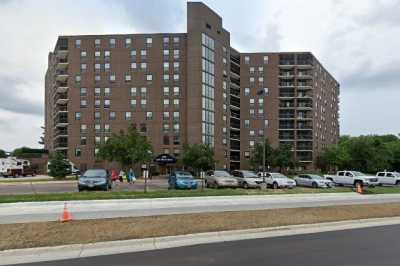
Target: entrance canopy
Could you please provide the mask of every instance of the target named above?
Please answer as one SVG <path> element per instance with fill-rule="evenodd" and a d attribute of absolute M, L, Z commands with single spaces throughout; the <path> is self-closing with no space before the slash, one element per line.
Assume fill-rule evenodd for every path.
<path fill-rule="evenodd" d="M 161 164 L 165 164 L 176 163 L 177 161 L 178 160 L 174 157 L 168 154 L 162 154 L 158 155 L 155 159 L 154 157 L 154 162 Z"/>

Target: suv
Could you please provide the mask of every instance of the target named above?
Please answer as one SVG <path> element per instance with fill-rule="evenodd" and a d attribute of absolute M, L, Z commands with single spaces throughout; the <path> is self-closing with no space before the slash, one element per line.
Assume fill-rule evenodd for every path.
<path fill-rule="evenodd" d="M 91 190 L 100 189 L 106 191 L 110 190 L 112 187 L 112 183 L 111 178 L 108 172 L 104 169 L 88 169 L 83 175 L 79 177 L 78 182 L 78 191 L 87 190 Z"/>
<path fill-rule="evenodd" d="M 258 177 L 254 172 L 246 170 L 234 170 L 233 172 L 232 170 L 232 175 L 238 180 L 239 186 L 240 186 L 246 189 L 249 188 L 261 188 L 262 184 L 264 183 L 263 178 Z"/>
<path fill-rule="evenodd" d="M 342 185 L 352 185 L 357 186 L 358 183 L 362 186 L 369 186 L 373 187 L 374 186 L 379 185 L 378 178 L 374 176 L 370 176 L 358 171 L 338 171 L 336 175 L 325 175 L 324 177 L 327 179 L 332 181 L 337 184 Z"/>
<path fill-rule="evenodd" d="M 375 175 L 378 179 L 380 184 L 387 185 L 400 185 L 400 173 L 396 172 L 388 172 L 384 171 L 386 172 L 379 172 Z"/>

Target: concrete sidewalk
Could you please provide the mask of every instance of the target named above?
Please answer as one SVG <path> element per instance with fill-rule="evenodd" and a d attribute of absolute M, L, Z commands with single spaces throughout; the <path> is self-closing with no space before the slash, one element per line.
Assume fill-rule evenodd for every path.
<path fill-rule="evenodd" d="M 283 226 L 277 227 L 262 228 L 204 233 L 162 237 L 103 242 L 87 244 L 79 244 L 60 246 L 10 250 L 0 251 L 0 265 L 10 265 L 24 263 L 51 261 L 83 258 L 88 257 L 127 253 L 162 249 L 195 245 L 254 239 L 278 237 L 294 235 L 309 234 L 342 230 L 347 230 L 400 224 L 400 217 L 394 217 L 390 218 L 382 218 L 344 221 L 312 224 Z"/>
<path fill-rule="evenodd" d="M 200 197 L 167 198 L 151 199 L 96 200 L 84 201 L 72 201 L 68 202 L 68 208 L 72 214 L 73 219 L 91 219 L 148 216 L 190 213 L 216 212 L 287 208 L 311 207 L 341 205 L 367 204 L 390 203 L 400 203 L 400 194 L 362 195 L 354 193 L 323 193 L 321 194 L 300 194 L 278 195 L 236 196 Z M 19 223 L 49 221 L 57 221 L 64 207 L 64 202 L 55 201 L 57 202 L 28 202 L 20 203 L 0 204 L 0 223 L 4 224 L 11 223 Z"/>

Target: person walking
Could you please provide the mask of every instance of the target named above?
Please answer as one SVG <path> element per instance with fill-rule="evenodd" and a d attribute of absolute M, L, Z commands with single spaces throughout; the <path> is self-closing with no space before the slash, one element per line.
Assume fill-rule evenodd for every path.
<path fill-rule="evenodd" d="M 125 172 L 121 169 L 119 173 L 119 181 L 122 182 L 123 182 L 123 178 L 125 174 Z"/>
<path fill-rule="evenodd" d="M 129 170 L 128 180 L 130 184 L 133 184 L 136 180 L 135 174 L 132 168 Z"/>

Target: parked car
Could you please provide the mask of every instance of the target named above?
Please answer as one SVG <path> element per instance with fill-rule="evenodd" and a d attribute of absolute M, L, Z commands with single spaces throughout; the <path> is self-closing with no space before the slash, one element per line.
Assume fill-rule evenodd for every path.
<path fill-rule="evenodd" d="M 380 184 L 385 185 L 400 185 L 400 173 L 396 172 L 389 172 L 383 171 L 385 172 L 378 172 L 376 175 Z"/>
<path fill-rule="evenodd" d="M 78 182 L 78 189 L 79 191 L 86 190 L 94 190 L 98 189 L 106 191 L 110 190 L 112 187 L 112 183 L 111 178 L 108 172 L 104 169 L 87 169 L 83 175 L 79 177 Z"/>
<path fill-rule="evenodd" d="M 361 172 L 355 171 L 349 171 L 345 170 L 347 171 L 338 171 L 336 175 L 325 175 L 324 177 L 329 180 L 333 181 L 336 184 L 344 186 L 349 185 L 355 186 L 359 184 L 362 186 L 368 186 L 372 187 L 380 184 L 377 177 L 367 175 Z"/>
<path fill-rule="evenodd" d="M 171 173 L 168 179 L 168 188 L 171 189 L 197 189 L 198 185 L 197 181 L 194 179 L 191 173 L 184 171 L 176 171 Z"/>
<path fill-rule="evenodd" d="M 297 175 L 294 179 L 296 183 L 297 186 L 301 186 L 317 188 L 329 188 L 334 187 L 334 182 L 318 175 L 314 174 L 299 174 L 301 175 Z"/>
<path fill-rule="evenodd" d="M 239 187 L 240 186 L 247 189 L 248 188 L 261 188 L 262 185 L 264 181 L 263 179 L 257 176 L 257 174 L 251 171 L 245 170 L 236 170 L 232 171 L 232 175 L 238 180 Z"/>
<path fill-rule="evenodd" d="M 239 183 L 237 179 L 232 176 L 226 171 L 217 170 L 207 171 L 205 178 L 205 181 L 206 187 L 220 188 L 221 187 L 238 187 Z"/>
<path fill-rule="evenodd" d="M 36 176 L 36 169 L 35 169 L 30 166 L 24 166 L 22 170 L 22 176 L 33 176 L 31 177 Z"/>
<path fill-rule="evenodd" d="M 267 187 L 270 187 L 274 189 L 281 188 L 292 188 L 296 186 L 296 182 L 292 179 L 289 178 L 284 175 L 279 173 L 264 172 L 259 172 L 258 175 L 259 177 L 263 178 L 264 182 L 266 183 Z"/>

